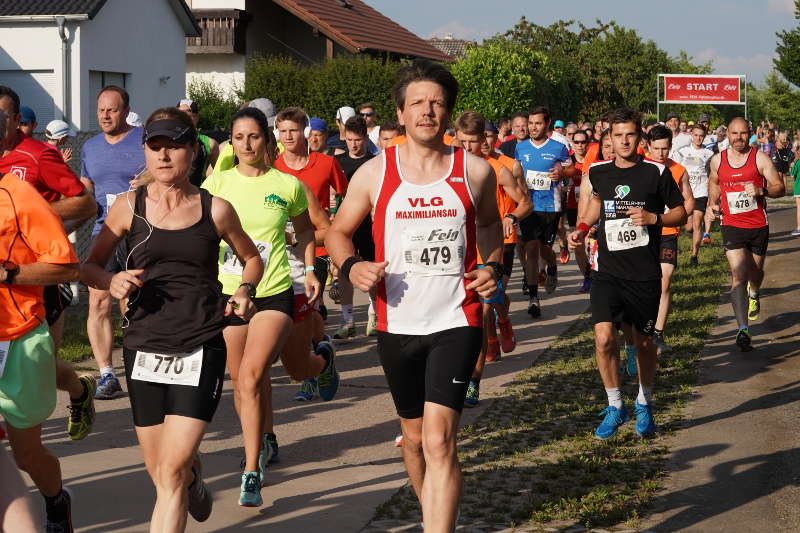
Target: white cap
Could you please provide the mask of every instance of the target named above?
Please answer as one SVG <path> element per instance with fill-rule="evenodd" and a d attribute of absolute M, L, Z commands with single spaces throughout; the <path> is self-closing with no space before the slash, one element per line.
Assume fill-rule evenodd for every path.
<path fill-rule="evenodd" d="M 268 126 L 274 127 L 277 113 L 273 102 L 267 98 L 256 98 L 249 103 L 248 107 L 259 109 L 264 114 L 268 121 Z"/>
<path fill-rule="evenodd" d="M 131 126 L 136 127 L 140 127 L 143 125 L 141 120 L 139 116 L 136 112 L 130 111 L 128 114 L 127 119 L 127 123 Z"/>
<path fill-rule="evenodd" d="M 70 134 L 70 127 L 65 121 L 61 120 L 53 120 L 46 125 L 45 132 L 45 136 L 49 139 L 53 140 L 57 140 L 65 137 Z"/>
<path fill-rule="evenodd" d="M 346 106 L 339 108 L 336 113 L 336 120 L 340 121 L 342 124 L 346 123 L 348 119 L 355 116 L 356 114 L 355 110 L 352 107 Z"/>

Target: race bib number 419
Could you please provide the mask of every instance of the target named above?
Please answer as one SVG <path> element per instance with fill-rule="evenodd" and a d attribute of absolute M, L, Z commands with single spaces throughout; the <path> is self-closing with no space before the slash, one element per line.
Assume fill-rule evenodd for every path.
<path fill-rule="evenodd" d="M 403 232 L 403 253 L 407 273 L 423 276 L 450 275 L 457 275 L 462 273 L 465 243 L 464 234 L 460 226 L 438 226 L 422 228 L 407 227 Z"/>
<path fill-rule="evenodd" d="M 604 228 L 608 250 L 612 252 L 628 250 L 638 247 L 647 246 L 649 243 L 649 234 L 646 226 L 638 226 L 634 225 L 630 218 L 621 218 L 623 219 L 606 220 Z"/>
<path fill-rule="evenodd" d="M 131 375 L 131 379 L 156 383 L 193 386 L 198 386 L 202 369 L 203 353 L 202 346 L 192 352 L 177 354 L 162 354 L 138 351 L 136 357 Z"/>
<path fill-rule="evenodd" d="M 528 170 L 526 173 L 526 182 L 529 189 L 541 191 L 550 190 L 553 181 L 549 178 L 550 174 L 547 172 L 543 172 Z"/>

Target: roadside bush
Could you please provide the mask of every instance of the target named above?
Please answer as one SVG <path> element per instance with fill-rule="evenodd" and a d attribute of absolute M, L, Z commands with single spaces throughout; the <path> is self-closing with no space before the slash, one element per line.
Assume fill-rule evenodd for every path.
<path fill-rule="evenodd" d="M 262 97 L 270 99 L 275 105 L 277 111 L 290 106 L 298 106 L 306 108 L 312 78 L 311 73 L 313 66 L 302 64 L 289 56 L 273 56 L 255 55 L 247 60 L 244 90 L 239 94 L 243 101 L 247 101 Z"/>
<path fill-rule="evenodd" d="M 198 126 L 200 130 L 228 130 L 231 118 L 238 108 L 239 102 L 236 97 L 228 95 L 222 89 L 210 82 L 201 80 L 192 80 L 187 87 L 187 97 L 197 102 L 200 112 L 200 118 Z"/>

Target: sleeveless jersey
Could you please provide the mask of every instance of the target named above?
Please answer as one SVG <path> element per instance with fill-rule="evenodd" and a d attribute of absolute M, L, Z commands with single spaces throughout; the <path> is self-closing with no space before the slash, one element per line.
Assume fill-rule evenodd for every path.
<path fill-rule="evenodd" d="M 496 157 L 484 157 L 494 170 L 497 179 L 496 194 L 499 215 L 502 221 L 506 214 L 513 212 L 517 207 L 516 203 L 506 192 L 499 181 L 501 171 L 505 168 L 511 171 L 513 167 L 514 160 L 498 153 Z M 504 244 L 513 244 L 517 242 L 518 238 L 515 231 L 510 236 L 504 238 Z M 510 162 L 511 169 L 508 162 Z"/>
<path fill-rule="evenodd" d="M 404 181 L 400 167 L 398 147 L 389 147 L 383 153 L 383 177 L 378 187 L 373 217 L 373 237 L 376 247 L 376 262 L 388 261 L 387 273 L 377 286 L 377 329 L 390 333 L 414 335 L 426 335 L 462 326 L 482 327 L 482 309 L 477 293 L 466 289 L 467 281 L 463 273 L 475 270 L 477 263 L 475 202 L 468 183 L 465 151 L 460 148 L 452 148 L 451 167 L 445 176 L 430 184 L 417 185 Z"/>
<path fill-rule="evenodd" d="M 668 158 L 666 164 L 678 188 L 681 189 L 681 179 L 686 171 L 686 168 L 682 165 Z M 680 235 L 680 227 L 662 227 L 662 235 Z M 665 207 L 665 213 L 669 211 L 669 207 Z"/>
<path fill-rule="evenodd" d="M 746 184 L 752 183 L 757 190 L 764 187 L 765 180 L 758 170 L 756 163 L 757 150 L 751 148 L 745 164 L 737 168 L 732 168 L 728 160 L 728 148 L 720 153 L 720 163 L 718 171 L 719 183 L 721 195 L 720 200 L 722 216 L 721 220 L 722 225 L 743 228 L 760 228 L 767 225 L 766 203 L 763 196 L 755 197 L 748 195 L 744 190 Z"/>

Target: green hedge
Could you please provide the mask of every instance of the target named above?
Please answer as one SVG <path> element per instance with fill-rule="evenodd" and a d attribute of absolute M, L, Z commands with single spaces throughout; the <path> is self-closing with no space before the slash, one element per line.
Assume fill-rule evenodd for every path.
<path fill-rule="evenodd" d="M 240 102 L 237 97 L 226 94 L 224 90 L 209 82 L 200 80 L 194 80 L 187 85 L 187 96 L 198 103 L 200 113 L 199 130 L 225 130 L 229 128 L 231 118 L 238 109 Z"/>

